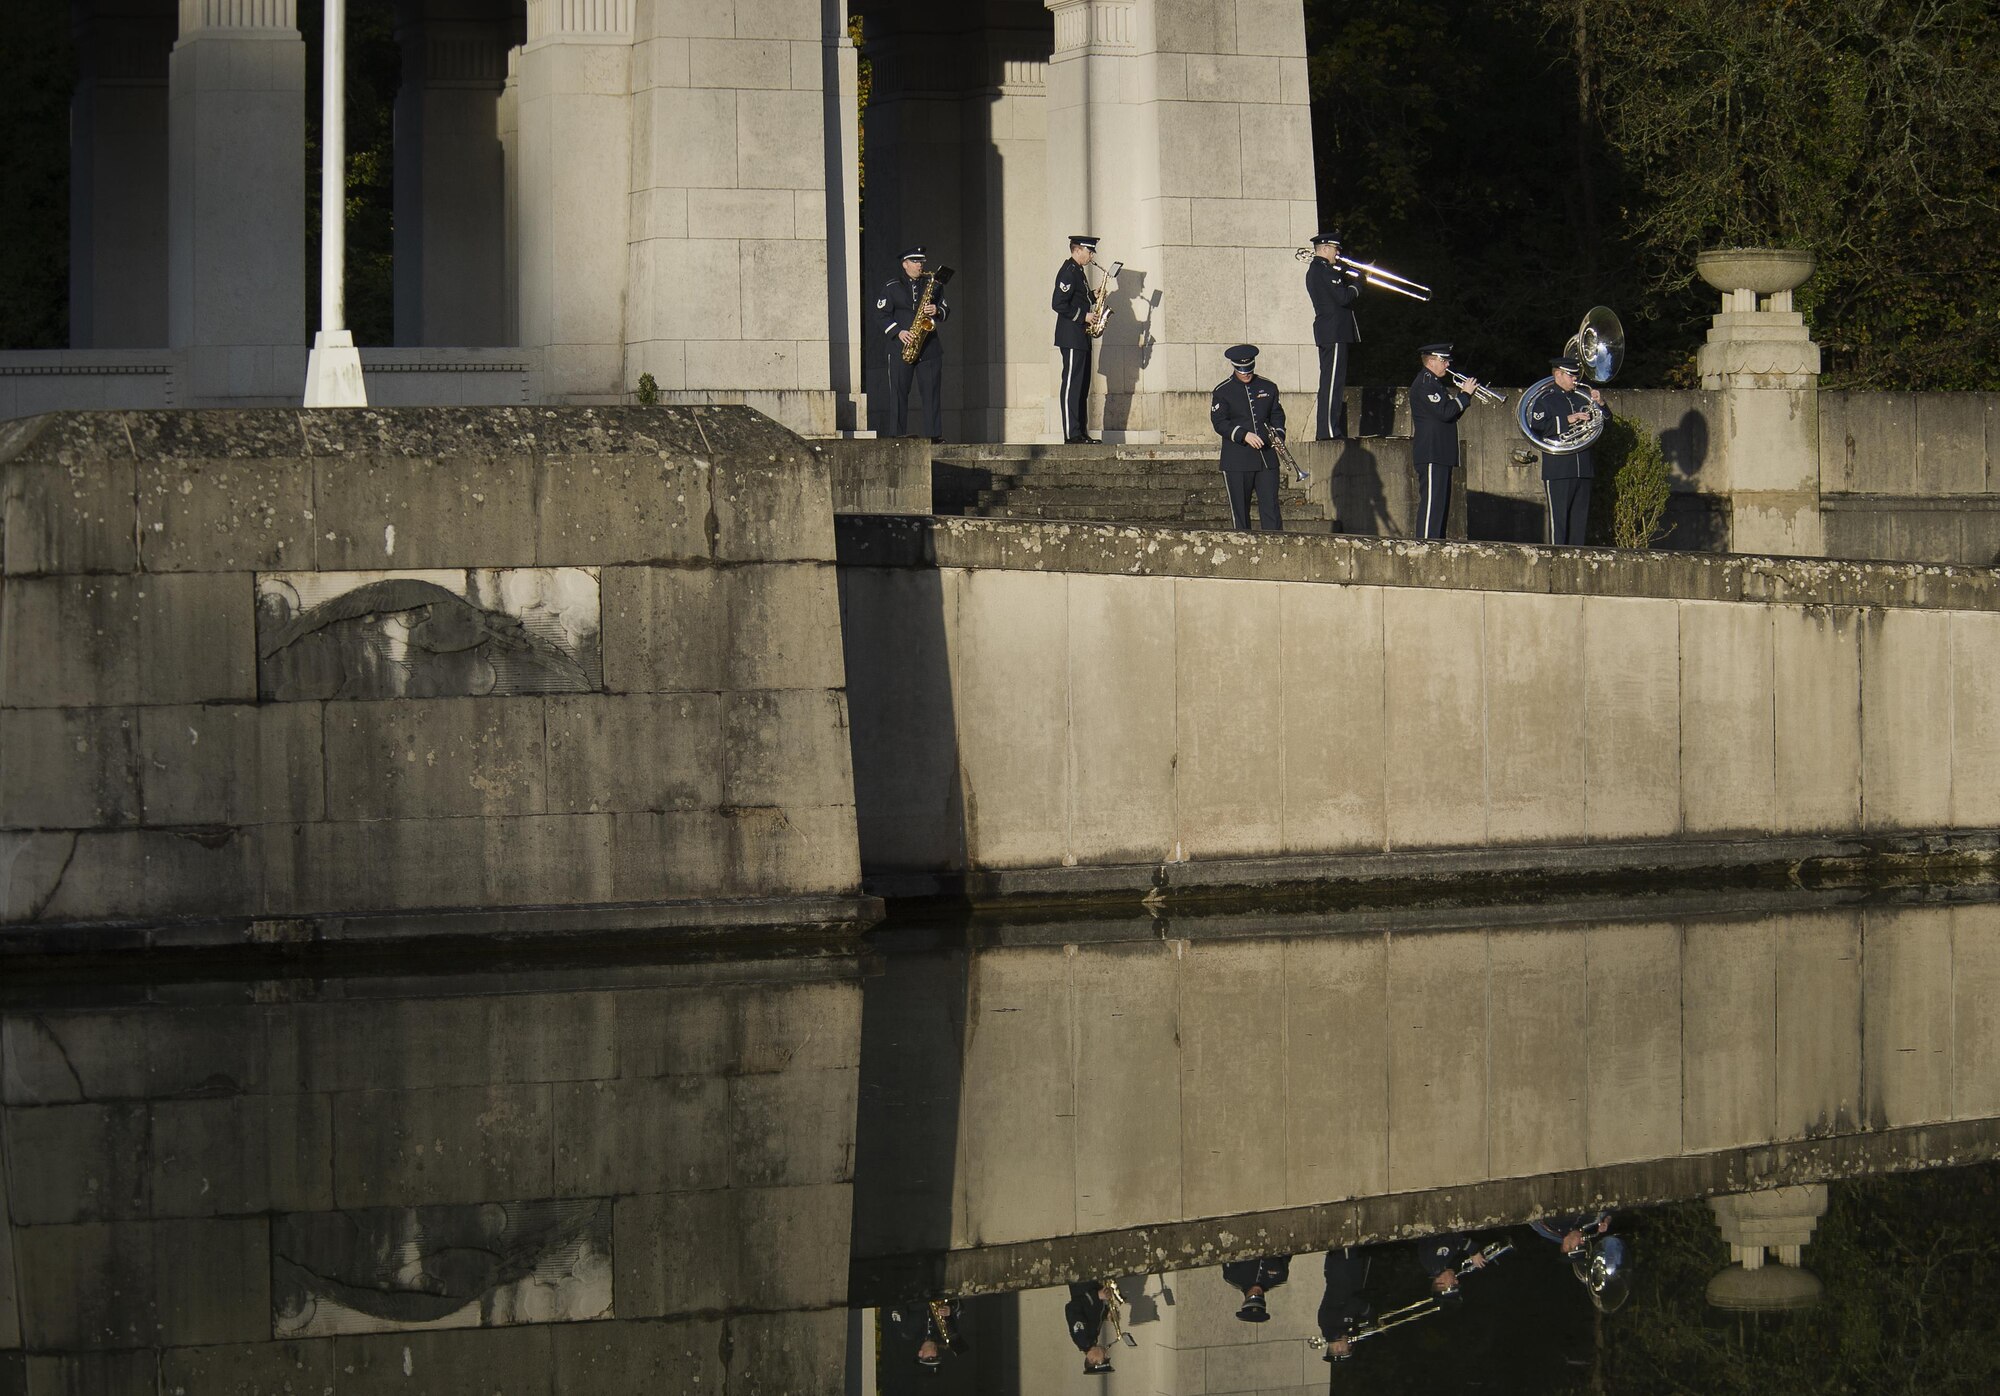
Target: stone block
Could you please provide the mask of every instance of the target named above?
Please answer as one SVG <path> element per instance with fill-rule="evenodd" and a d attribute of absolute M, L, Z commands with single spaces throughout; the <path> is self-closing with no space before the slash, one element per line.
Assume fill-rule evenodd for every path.
<path fill-rule="evenodd" d="M 156 1102 L 151 1108 L 151 1213 L 157 1217 L 206 1217 L 321 1210 L 332 1206 L 332 1136 L 330 1103 L 324 1096 L 278 1095 Z"/>
<path fill-rule="evenodd" d="M 132 578 L 90 576 L 84 577 L 10 578 L 0 592 L 0 707 L 78 707 L 127 705 L 138 701 L 140 690 L 138 656 L 139 580 Z"/>
<path fill-rule="evenodd" d="M 1682 1150 L 1682 962 L 1680 929 L 1669 922 L 1598 926 L 1587 931 L 1584 948 L 1587 1007 L 1587 1153 L 1590 1166 L 1677 1156 Z"/>
<path fill-rule="evenodd" d="M 741 269 L 736 240 L 663 237 L 635 244 L 632 250 L 635 331 L 649 338 L 684 341 L 723 337 L 733 339 L 741 334 L 741 300 L 735 281 Z M 690 94 L 704 101 L 710 94 Z"/>
<path fill-rule="evenodd" d="M 953 703 L 963 789 L 968 864 L 984 868 L 1059 864 L 1068 850 L 1069 766 L 1068 580 L 1064 577 L 1018 572 L 952 570 L 944 574 L 944 601 L 954 681 Z"/>
<path fill-rule="evenodd" d="M 1482 595 L 1449 591 L 1391 588 L 1384 592 L 1384 715 L 1388 842 L 1391 848 L 1478 845 L 1486 839 L 1485 712 Z"/>
<path fill-rule="evenodd" d="M 1950 732 L 1953 677 L 1948 662 L 1951 618 L 1947 613 L 1897 609 L 1864 611 L 1860 624 L 1861 673 L 1862 819 L 1868 829 L 1934 829 L 1947 824 L 1951 805 L 1951 744 L 1940 736 Z"/>
<path fill-rule="evenodd" d="M 258 696 L 254 582 L 246 573 L 171 573 L 145 577 L 137 593 L 138 610 L 137 663 L 140 696 L 144 702 L 160 704 L 253 701 Z"/>
<path fill-rule="evenodd" d="M 618 996 L 601 993 L 540 993 L 532 994 L 325 1002 L 299 1005 L 283 1019 L 297 1036 L 287 1054 L 297 1062 L 297 1076 L 286 1088 L 317 1092 L 515 1085 L 605 1078 L 617 1074 L 616 1017 Z"/>
<path fill-rule="evenodd" d="M 134 824 L 140 816 L 136 751 L 136 710 L 109 708 L 54 709 L 0 710 L 0 826 L 15 828 L 91 828 Z"/>
<path fill-rule="evenodd" d="M 143 820 L 150 825 L 238 825 L 315 820 L 324 817 L 324 755 L 321 745 L 321 708 L 315 703 L 261 705 L 194 705 L 138 709 L 138 753 L 144 792 Z"/>
<path fill-rule="evenodd" d="M 801 1313 L 739 1316 L 728 1320 L 730 1371 L 726 1390 L 733 1396 L 845 1396 L 846 1389 L 847 1311 L 835 1309 Z"/>
<path fill-rule="evenodd" d="M 843 805 L 774 807 L 770 806 L 734 807 L 723 811 L 724 869 L 720 890 L 725 896 L 776 897 L 814 893 L 847 894 L 858 892 L 860 875 L 853 806 Z"/>
<path fill-rule="evenodd" d="M 1593 840 L 1668 836 L 1678 828 L 1680 817 L 1679 609 L 1670 601 L 1589 596 L 1584 601 L 1583 673 L 1585 730 L 1586 836 Z"/>
<path fill-rule="evenodd" d="M 1960 828 L 1989 828 L 2000 826 L 2000 687 L 1991 678 L 2000 668 L 2000 614 L 1956 612 L 1949 617 L 1951 690 L 1951 786 L 1950 825 Z"/>
<path fill-rule="evenodd" d="M 6 1172 L 10 1185 L 10 1217 L 16 1227 L 137 1219 L 149 1215 L 151 1200 L 147 1168 L 148 1124 L 146 1106 L 130 1102 L 15 1108 L 5 1111 Z"/>
<path fill-rule="evenodd" d="M 1068 960 L 1029 950 L 999 950 L 980 956 L 979 986 L 964 1027 L 965 1052 L 959 1110 L 961 1165 L 954 1171 L 951 1244 L 959 1247 L 1075 1233 L 1075 1064 L 1068 1048 L 1073 1029 Z"/>
<path fill-rule="evenodd" d="M 509 452 L 487 456 L 408 456 L 368 453 L 347 457 L 323 457 L 315 462 L 320 571 L 408 568 L 533 566 L 537 561 L 536 466 L 527 452 Z"/>
<path fill-rule="evenodd" d="M 849 1067 L 859 1058 L 861 1025 L 859 988 L 849 982 L 824 984 L 743 985 L 627 991 L 615 996 L 617 1070 L 625 1077 L 708 1076 L 772 1073 L 788 1070 L 819 1071 Z"/>
<path fill-rule="evenodd" d="M 1488 1158 L 1487 1034 L 1485 1030 L 1489 992 L 1484 941 L 1458 931 L 1395 936 L 1389 943 L 1387 975 L 1389 1076 L 1389 1186 L 1394 1192 L 1446 1186 L 1486 1178 Z"/>
<path fill-rule="evenodd" d="M 1248 324 L 1243 251 L 1237 247 L 1170 246 L 1162 250 L 1162 285 L 1172 288 L 1173 300 L 1161 306 L 1162 324 L 1178 341 L 1227 345 L 1241 340 Z M 1162 111 L 1191 111 L 1208 110 L 1191 104 L 1163 104 Z"/>
<path fill-rule="evenodd" d="M 1821 1138 L 1850 1133 L 1860 1127 L 1862 1028 L 1861 926 L 1859 913 L 1832 913 L 1822 916 L 1789 916 L 1776 926 L 1776 1139 Z"/>
<path fill-rule="evenodd" d="M 818 91 L 736 92 L 736 176 L 733 182 L 737 187 L 788 190 L 823 186 L 826 180 L 822 142 L 799 138 L 799 133 L 817 130 L 822 118 L 822 95 Z M 824 304 L 823 294 L 814 304 Z"/>
<path fill-rule="evenodd" d="M 554 1391 L 560 1396 L 593 1396 L 612 1391 L 725 1392 L 724 1325 L 715 1319 L 669 1322 L 609 1322 L 555 1325 L 550 1331 L 554 1361 Z"/>
<path fill-rule="evenodd" d="M 1680 696 L 1682 827 L 1689 833 L 1762 833 L 1773 825 L 1775 800 L 1775 722 L 1772 707 L 1772 611 L 1769 607 L 1722 603 L 1681 603 Z"/>
<path fill-rule="evenodd" d="M 1073 693 L 1068 713 L 1075 773 L 1070 789 L 1069 852 L 1080 862 L 1148 862 L 1175 856 L 1176 674 L 1176 582 L 1172 579 L 1072 575 L 1068 584 L 1067 661 Z"/>
<path fill-rule="evenodd" d="M 1281 1069 L 1246 1069 L 1246 1023 L 1283 1023 L 1287 999 L 1282 941 L 1190 943 L 1182 957 L 1184 991 L 1180 1002 L 1177 1040 L 1181 1063 L 1179 1130 L 1181 1214 L 1195 1217 L 1278 1208 L 1298 1200 L 1288 1196 L 1288 1161 L 1282 1148 L 1253 1146 L 1251 1141 L 1268 1140 L 1273 1122 L 1287 1118 L 1287 1073 Z M 1086 1221 L 1079 1198 L 1079 1225 Z"/>
<path fill-rule="evenodd" d="M 1934 392 L 1914 394 L 1915 493 L 1928 497 L 1949 498 L 1983 494 L 1987 489 L 1988 452 L 1987 437 L 1991 398 L 1989 394 Z"/>
<path fill-rule="evenodd" d="M 1154 19 L 1157 47 L 1161 53 L 1222 54 L 1235 52 L 1235 5 L 1215 5 L 1211 0 L 1157 0 Z"/>
<path fill-rule="evenodd" d="M 699 812 L 640 812 L 611 815 L 610 886 L 612 900 L 639 902 L 730 894 L 738 879 L 732 860 L 732 821 L 727 813 Z"/>
<path fill-rule="evenodd" d="M 1287 1196 L 1296 1200 L 1330 1201 L 1388 1191 L 1389 1091 L 1389 1043 L 1386 983 L 1388 938 L 1375 935 L 1300 939 L 1285 944 L 1285 1065 Z"/>
<path fill-rule="evenodd" d="M 421 1390 L 428 1396 L 549 1396 L 555 1389 L 554 1333 L 570 1325 L 530 1325 L 526 1326 L 343 1336 L 334 1340 L 336 1389 L 351 1387 L 362 1391 Z"/>
<path fill-rule="evenodd" d="M 703 88 L 754 89 L 790 87 L 790 45 L 782 40 L 751 40 L 724 38 L 699 39 L 689 40 L 689 81 L 691 86 Z M 740 231 L 695 236 L 745 236 Z"/>
<path fill-rule="evenodd" d="M 12 1396 L 155 1396 L 158 1390 L 157 1356 L 151 1348 L 124 1352 L 51 1355 L 30 1355 L 20 1359 L 20 1387 L 9 1386 L 6 1366 L 0 1362 L 0 1391 Z"/>
<path fill-rule="evenodd" d="M 22 1274 L 35 1277 L 23 1290 L 23 1337 L 29 1349 L 45 1351 L 215 1344 L 258 1340 L 269 1337 L 268 1228 L 262 1219 L 140 1222 L 29 1227 L 16 1231 Z"/>
<path fill-rule="evenodd" d="M 802 387 L 802 366 L 808 358 L 797 341 L 789 340 L 725 340 L 710 337 L 690 340 L 685 347 L 686 388 L 692 391 L 706 391 L 724 395 L 766 393 L 775 411 L 787 391 Z"/>
<path fill-rule="evenodd" d="M 722 801 L 733 806 L 769 806 L 785 808 L 841 804 L 852 798 L 852 777 L 844 696 L 837 691 L 815 689 L 731 693 L 722 702 Z"/>
<path fill-rule="evenodd" d="M 232 1345 L 170 1349 L 158 1355 L 159 1389 L 177 1393 L 212 1393 L 216 1396 L 302 1396 L 334 1390 L 336 1381 L 335 1344 L 329 1340 L 289 1342 L 263 1341 Z M 156 1389 L 150 1384 L 144 1388 L 149 1394 Z"/>
<path fill-rule="evenodd" d="M 1952 965 L 1953 1078 L 1951 1107 L 1953 1119 L 1990 1118 L 2000 1114 L 2000 1023 L 1984 1008 L 2000 990 L 2000 909 L 1990 904 L 1958 906 L 1951 909 Z"/>
<path fill-rule="evenodd" d="M 546 749 L 541 698 L 452 698 L 326 704 L 325 717 L 328 816 L 333 819 L 385 820 L 535 814 L 546 809 Z"/>
<path fill-rule="evenodd" d="M 1685 927 L 1682 996 L 1684 1090 L 1682 1140 L 1684 1152 L 1697 1152 L 1752 1145 L 1772 1139 L 1775 1124 L 1776 952 L 1774 938 L 1728 922 L 1696 921 Z"/>
<path fill-rule="evenodd" d="M 39 574 L 130 573 L 137 570 L 136 515 L 136 467 L 134 461 L 65 453 L 66 459 L 8 463 L 5 472 L 0 520 L 4 520 L 4 565 L 9 577 Z"/>
<path fill-rule="evenodd" d="M 1197 859 L 1255 855 L 1281 846 L 1283 814 L 1282 692 L 1271 677 L 1281 671 L 1280 586 L 1275 583 L 1180 578 L 1175 587 L 1177 846 L 1173 857 Z"/>
<path fill-rule="evenodd" d="M 1852 607 L 1784 607 L 1773 612 L 1774 750 L 1776 830 L 1803 832 L 1849 831 L 1858 827 L 1861 809 L 1861 748 L 1860 625 Z"/>
<path fill-rule="evenodd" d="M 724 637 L 728 632 L 728 586 L 725 574 L 709 569 L 622 567 L 601 573 L 606 686 L 613 692 L 673 692 L 724 688 Z"/>
<path fill-rule="evenodd" d="M 1145 944 L 1080 948 L 1070 978 L 1076 1009 L 1076 1099 L 1091 1102 L 1076 1118 L 1075 1206 L 1078 1230 L 1089 1231 L 1144 1224 L 1153 1219 L 1188 1215 L 1182 1203 L 1189 1170 L 1159 1167 L 1161 1160 L 1180 1158 L 1189 1103 L 1212 1118 L 1213 1080 L 1190 1080 L 1177 1021 L 1183 966 L 1171 947 Z"/>
<path fill-rule="evenodd" d="M 545 701 L 549 808 L 554 812 L 710 810 L 723 802 L 725 758 L 722 697 L 712 693 L 552 696 Z M 838 700 L 838 694 L 817 693 L 816 698 Z M 743 695 L 731 695 L 731 702 L 743 701 Z"/>
<path fill-rule="evenodd" d="M 147 572 L 233 572 L 312 567 L 325 519 L 316 515 L 312 466 L 304 459 L 275 456 L 209 457 L 149 456 L 137 464 L 137 492 L 140 563 Z"/>
<path fill-rule="evenodd" d="M 831 468 L 824 455 L 809 450 L 771 423 L 754 433 L 739 423 L 727 447 L 717 454 L 714 465 L 715 558 L 731 562 L 833 562 L 835 557 L 831 506 Z"/>
<path fill-rule="evenodd" d="M 1574 597 L 1492 593 L 1485 596 L 1483 648 L 1485 663 L 1487 771 L 1487 838 L 1490 843 L 1559 843 L 1580 841 L 1585 835 L 1586 746 L 1575 739 L 1587 726 L 1583 599 Z"/>
<path fill-rule="evenodd" d="M 1486 936 L 1491 982 L 1505 988 L 1490 995 L 1488 1011 L 1489 1092 L 1488 1163 L 1491 1177 L 1521 1177 L 1582 1168 L 1588 1165 L 1589 1045 L 1587 991 L 1587 940 L 1580 930 L 1533 931 L 1495 930 Z"/>
<path fill-rule="evenodd" d="M 8 1105 L 71 1103 L 264 1090 L 269 1066 L 281 1055 L 267 1046 L 263 1008 L 207 1006 L 197 1010 L 148 1009 L 141 1011 L 15 1014 L 0 1022 L 0 1055 L 5 1057 L 4 1098 Z"/>
<path fill-rule="evenodd" d="M 792 40 L 816 39 L 820 32 L 819 11 L 807 0 L 732 0 L 737 35 L 746 39 L 774 38 Z"/>
<path fill-rule="evenodd" d="M 619 1315 L 626 1318 L 673 1317 L 751 1309 L 778 1310 L 842 1306 L 846 1300 L 852 1188 L 842 1183 L 800 1187 L 738 1188 L 620 1198 L 615 1205 L 615 1286 Z"/>
<path fill-rule="evenodd" d="M 1953 1102 L 1953 959 L 1952 926 L 1933 912 L 1915 909 L 1881 909 L 1864 912 L 1862 957 L 1863 1011 L 1862 1118 L 1868 1129 L 1894 1128 L 1949 1119 Z"/>
<path fill-rule="evenodd" d="M 251 838 L 237 831 L 172 833 L 147 829 L 25 835 L 20 852 L 0 863 L 8 869 L 6 921 L 81 922 L 200 915 L 228 917 L 256 914 L 260 895 L 259 856 Z"/>
<path fill-rule="evenodd" d="M 542 565 L 596 565 L 644 563 L 707 556 L 712 464 L 684 453 L 701 449 L 691 420 L 678 413 L 663 413 L 659 424 L 660 450 L 652 455 L 634 452 L 547 456 L 538 462 L 537 556 Z"/>
<path fill-rule="evenodd" d="M 335 1205 L 345 1208 L 501 1201 L 552 1196 L 551 1087 L 530 1084 L 405 1091 L 359 1091 L 336 1097 L 333 1120 Z"/>
<path fill-rule="evenodd" d="M 1318 1356 L 1310 1353 L 1302 1342 L 1257 1342 L 1207 1348 L 1205 1352 L 1204 1375 L 1205 1391 L 1211 1393 L 1252 1393 L 1304 1385 L 1306 1358 L 1311 1355 L 1316 1366 L 1320 1365 Z"/>
<path fill-rule="evenodd" d="M 826 245 L 824 240 L 793 239 L 768 226 L 757 236 L 744 238 L 738 245 L 743 339 L 750 340 L 822 339 L 828 334 Z M 790 189 L 772 191 L 789 203 Z M 796 386 L 814 386 L 802 380 Z"/>
<path fill-rule="evenodd" d="M 1236 0 L 1236 53 L 1294 58 L 1305 53 L 1304 12 L 1283 0 Z"/>
<path fill-rule="evenodd" d="M 1288 854 L 1383 849 L 1386 837 L 1386 770 L 1384 752 L 1383 651 L 1384 592 L 1370 587 L 1294 586 L 1283 588 L 1280 600 L 1281 646 L 1280 687 L 1284 760 L 1282 850 Z"/>

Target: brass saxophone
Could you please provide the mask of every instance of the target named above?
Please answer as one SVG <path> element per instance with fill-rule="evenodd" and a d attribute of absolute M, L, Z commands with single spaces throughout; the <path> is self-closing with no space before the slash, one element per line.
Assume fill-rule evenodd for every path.
<path fill-rule="evenodd" d="M 954 269 L 943 267 L 925 277 L 924 287 L 910 327 L 911 339 L 901 352 L 905 364 L 914 365 L 921 356 L 926 341 L 936 327 L 934 304 L 937 290 L 951 279 Z"/>
<path fill-rule="evenodd" d="M 1104 333 L 1111 311 L 1106 308 L 1106 300 L 1122 268 L 1122 262 L 1113 263 L 1100 281 L 1093 298 L 1092 313 L 1095 322 L 1086 322 L 1085 331 L 1089 337 L 1100 338 Z"/>
<path fill-rule="evenodd" d="M 941 1346 L 948 1351 L 956 1351 L 958 1346 L 953 1302 L 949 1300 L 930 1300 L 928 1306 L 931 1326 L 937 1334 Z"/>

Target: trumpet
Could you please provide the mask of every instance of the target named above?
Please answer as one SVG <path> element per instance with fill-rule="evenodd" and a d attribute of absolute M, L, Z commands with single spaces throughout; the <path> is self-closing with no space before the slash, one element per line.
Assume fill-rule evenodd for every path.
<path fill-rule="evenodd" d="M 1471 390 L 1476 401 L 1496 404 L 1504 404 L 1508 398 L 1506 394 L 1479 384 Z M 1461 391 L 1465 391 L 1468 383 L 1474 381 L 1468 376 L 1448 368 L 1447 374 Z"/>
<path fill-rule="evenodd" d="M 1124 1331 L 1122 1324 L 1122 1314 L 1125 1302 L 1116 1280 L 1107 1279 L 1101 1284 L 1107 1296 L 1104 1327 L 1109 1333 L 1109 1341 L 1105 1344 L 1106 1348 L 1116 1346 L 1122 1341 L 1125 1346 L 1136 1347 L 1138 1342 L 1131 1334 Z"/>
<path fill-rule="evenodd" d="M 1342 270 L 1363 280 L 1367 285 L 1424 302 L 1432 300 L 1431 288 L 1375 264 L 1361 262 L 1337 254 L 1331 261 Z M 1302 247 L 1295 250 L 1295 258 L 1300 261 L 1309 261 L 1316 255 L 1312 247 Z"/>

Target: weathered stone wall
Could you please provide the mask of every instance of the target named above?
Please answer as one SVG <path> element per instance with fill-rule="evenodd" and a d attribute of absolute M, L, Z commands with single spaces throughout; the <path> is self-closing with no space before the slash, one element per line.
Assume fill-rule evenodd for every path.
<path fill-rule="evenodd" d="M 1822 393 L 1821 394 L 1820 461 L 1828 554 L 1948 562 L 1984 567 L 2000 561 L 2000 393 Z"/>
<path fill-rule="evenodd" d="M 857 1298 L 869 1302 L 896 1257 L 927 1256 L 950 1291 L 1016 1289 L 1091 1274 L 1158 1270 L 1505 1222 L 1598 1203 L 1619 1206 L 1929 1163 L 1993 1156 L 2000 1147 L 2000 1032 L 1982 1007 L 2000 980 L 2000 906 L 1824 907 L 1816 910 L 1732 916 L 1534 911 L 1510 926 L 1506 911 L 1344 917 L 1298 936 L 1214 934 L 1106 941 L 1060 926 L 1048 937 L 895 957 L 866 989 L 855 1238 Z M 891 1141 L 903 1168 L 877 1168 Z"/>
<path fill-rule="evenodd" d="M 0 1169 L 0 1391 L 135 1396 L 230 1392 L 429 1393 L 782 1392 L 834 1396 L 842 1387 L 860 997 L 851 958 L 511 974 L 503 990 L 477 979 L 156 985 L 148 1003 L 74 993 L 67 1009 L 13 1005 L 0 1015 L 4 1155 Z"/>
<path fill-rule="evenodd" d="M 993 873 L 1036 870 L 1049 891 L 1094 887 L 1114 868 L 1157 886 L 1221 860 L 1304 859 L 1251 880 L 1323 874 L 1327 858 L 1396 851 L 1679 842 L 2000 827 L 2000 704 L 1988 679 L 2000 654 L 2000 575 L 1984 570 L 1283 535 L 1168 533 L 1106 525 L 855 518 L 841 520 L 841 577 L 863 865 L 873 874 L 938 874 L 954 886 Z"/>
<path fill-rule="evenodd" d="M 5 429 L 5 604 L 0 626 L 0 821 L 8 924 L 249 922 L 254 935 L 366 934 L 412 923 L 336 923 L 339 913 L 502 912 L 524 926 L 535 908 L 573 909 L 625 904 L 624 923 L 694 915 L 665 906 L 727 901 L 754 919 L 851 915 L 856 869 L 826 464 L 795 438 L 744 408 L 79 414 L 35 419 Z"/>

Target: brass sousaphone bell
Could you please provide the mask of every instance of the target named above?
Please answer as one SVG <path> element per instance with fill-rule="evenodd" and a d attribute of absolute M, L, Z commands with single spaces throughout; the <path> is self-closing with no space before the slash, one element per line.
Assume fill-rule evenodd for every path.
<path fill-rule="evenodd" d="M 1564 353 L 1578 362 L 1581 380 L 1599 386 L 1609 382 L 1621 366 L 1625 350 L 1625 334 L 1618 316 L 1608 307 L 1598 306 L 1587 312 L 1576 334 L 1566 342 Z M 1555 390 L 1552 375 L 1537 382 L 1523 393 L 1517 405 L 1517 424 L 1531 443 L 1549 454 L 1571 454 L 1589 447 L 1602 433 L 1609 417 L 1605 410 L 1594 402 L 1587 407 L 1589 421 L 1576 424 L 1560 423 L 1554 436 L 1538 432 L 1533 425 L 1533 406 L 1544 393 Z"/>

